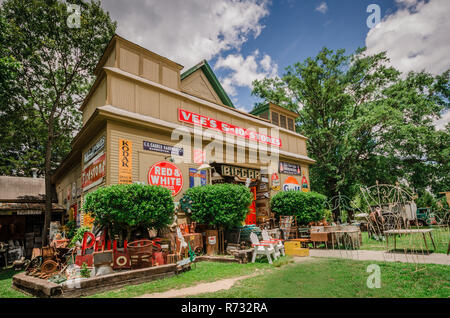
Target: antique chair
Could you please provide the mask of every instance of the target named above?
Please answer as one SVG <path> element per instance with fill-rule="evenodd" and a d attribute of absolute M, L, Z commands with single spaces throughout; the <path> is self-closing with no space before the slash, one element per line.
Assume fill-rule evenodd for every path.
<path fill-rule="evenodd" d="M 285 250 L 283 242 L 283 240 L 271 238 L 267 230 L 263 229 L 261 234 L 263 239 L 261 242 L 262 243 L 270 243 L 274 244 L 274 246 L 276 253 L 280 254 L 281 252 L 281 255 L 285 256 Z"/>
<path fill-rule="evenodd" d="M 250 235 L 250 239 L 252 243 L 253 250 L 252 257 L 252 263 L 254 263 L 256 259 L 257 255 L 265 255 L 267 258 L 270 264 L 272 264 L 271 254 L 272 255 L 273 255 L 274 260 L 277 259 L 277 254 L 273 245 L 273 244 L 264 243 L 260 243 L 258 238 L 256 234 L 252 232 Z"/>

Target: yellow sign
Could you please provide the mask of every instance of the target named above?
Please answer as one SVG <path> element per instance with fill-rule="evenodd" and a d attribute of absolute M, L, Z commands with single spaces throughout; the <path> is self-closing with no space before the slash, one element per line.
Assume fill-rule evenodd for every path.
<path fill-rule="evenodd" d="M 119 142 L 119 184 L 127 184 L 132 183 L 132 141 L 120 139 Z"/>

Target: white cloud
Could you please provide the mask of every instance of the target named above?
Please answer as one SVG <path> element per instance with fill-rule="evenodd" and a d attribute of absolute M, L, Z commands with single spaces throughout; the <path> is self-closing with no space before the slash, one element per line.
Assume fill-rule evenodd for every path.
<path fill-rule="evenodd" d="M 322 2 L 315 10 L 323 14 L 325 14 L 327 12 L 328 8 L 327 4 L 326 2 Z"/>
<path fill-rule="evenodd" d="M 399 9 L 394 13 L 383 18 L 382 22 L 368 32 L 366 39 L 366 45 L 370 54 L 386 51 L 391 63 L 402 72 L 416 71 L 420 71 L 424 70 L 434 74 L 439 74 L 450 68 L 450 61 L 449 57 L 450 47 L 449 33 L 450 27 L 450 1 L 446 0 L 431 0 L 428 2 L 421 0 L 396 0 Z"/>
<path fill-rule="evenodd" d="M 277 75 L 278 71 L 278 65 L 273 61 L 269 55 L 265 54 L 259 59 L 260 53 L 256 49 L 253 53 L 244 58 L 242 54 L 230 54 L 224 58 L 220 57 L 217 61 L 214 67 L 216 70 L 221 68 L 229 71 L 229 75 L 222 79 L 221 82 L 224 88 L 230 96 L 235 96 L 237 94 L 236 87 L 245 87 L 252 88 L 252 82 L 256 79 L 260 80 L 266 77 L 273 77 Z"/>
<path fill-rule="evenodd" d="M 269 14 L 268 7 L 268 0 L 244 0 L 240 1 L 230 0 L 172 0 L 168 1 L 158 0 L 125 1 L 121 0 L 104 0 L 101 5 L 109 11 L 112 18 L 118 21 L 118 34 L 154 52 L 169 58 L 187 67 L 191 67 L 203 59 L 210 59 L 229 49 L 238 49 L 252 36 L 256 38 L 264 27 L 261 19 Z"/>

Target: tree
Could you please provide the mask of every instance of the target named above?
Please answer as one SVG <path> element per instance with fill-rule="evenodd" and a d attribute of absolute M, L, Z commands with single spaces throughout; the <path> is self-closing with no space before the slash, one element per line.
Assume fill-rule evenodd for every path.
<path fill-rule="evenodd" d="M 148 228 L 160 229 L 168 225 L 172 222 L 174 213 L 174 205 L 170 190 L 164 187 L 138 184 L 119 184 L 100 188 L 86 195 L 83 209 L 93 215 L 95 224 L 99 226 L 120 234 L 122 231 L 126 231 L 126 238 L 130 241 L 132 231 L 141 227 Z"/>
<path fill-rule="evenodd" d="M 255 107 L 269 101 L 296 112 L 299 116 L 296 122 L 296 130 L 308 137 L 308 154 L 318 162 L 312 166 L 310 174 L 312 188 L 330 197 L 334 197 L 340 193 L 352 198 L 360 185 L 373 185 L 377 179 L 382 183 L 392 183 L 404 179 L 410 182 L 412 186 L 423 189 L 427 179 L 442 183 L 439 173 L 446 165 L 443 157 L 448 151 L 448 130 L 436 132 L 433 122 L 444 109 L 448 109 L 448 94 L 449 72 L 434 77 L 424 72 L 408 74 L 404 76 L 389 64 L 386 54 L 367 55 L 364 49 L 357 50 L 355 54 L 345 55 L 344 50 L 333 51 L 323 48 L 315 58 L 308 58 L 287 68 L 282 78 L 266 79 L 254 82 L 253 94 L 264 100 Z"/>
<path fill-rule="evenodd" d="M 40 156 L 29 156 L 40 166 L 36 167 L 45 175 L 46 207 L 42 242 L 46 245 L 51 213 L 51 173 L 70 150 L 70 141 L 81 126 L 81 116 L 78 109 L 93 80 L 93 71 L 105 47 L 115 31 L 116 25 L 102 9 L 99 2 L 48 0 L 23 1 L 19 0 L 7 0 L 2 3 L 0 14 L 7 22 L 11 30 L 7 39 L 7 50 L 21 65 L 18 74 L 18 82 L 22 88 L 18 100 L 17 110 L 23 120 L 22 125 L 34 125 L 26 128 L 32 131 L 31 138 L 35 138 Z M 68 2 L 78 6 L 80 14 L 79 27 L 73 27 L 77 20 L 77 10 L 68 10 Z M 31 145 L 17 144 L 16 148 L 19 153 Z"/>
<path fill-rule="evenodd" d="M 210 185 L 194 187 L 187 190 L 185 195 L 188 201 L 192 201 L 191 208 L 191 218 L 200 224 L 207 224 L 211 226 L 228 228 L 241 225 L 249 211 L 249 207 L 252 201 L 253 197 L 251 193 L 247 187 L 241 185 L 229 184 L 219 184 L 215 185 Z"/>

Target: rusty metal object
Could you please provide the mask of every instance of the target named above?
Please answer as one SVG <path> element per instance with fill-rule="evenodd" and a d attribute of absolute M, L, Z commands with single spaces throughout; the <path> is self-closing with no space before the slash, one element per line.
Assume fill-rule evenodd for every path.
<path fill-rule="evenodd" d="M 50 274 L 55 272 L 58 271 L 59 266 L 58 263 L 52 260 L 46 260 L 41 266 L 41 272 L 45 274 Z"/>
<path fill-rule="evenodd" d="M 153 241 L 145 239 L 143 240 L 134 241 L 129 243 L 127 248 L 130 256 L 131 262 L 131 268 L 134 269 L 150 267 L 152 266 Z"/>

